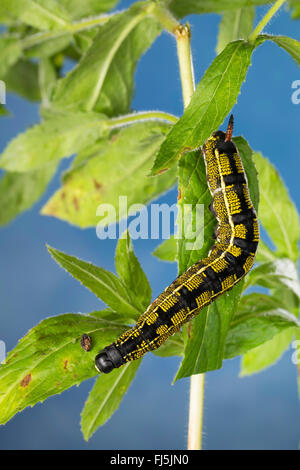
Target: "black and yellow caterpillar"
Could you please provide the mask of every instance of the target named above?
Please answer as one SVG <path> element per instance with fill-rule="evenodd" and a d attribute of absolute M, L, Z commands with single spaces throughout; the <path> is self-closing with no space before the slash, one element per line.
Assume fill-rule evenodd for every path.
<path fill-rule="evenodd" d="M 139 358 L 149 351 L 156 349 L 162 345 L 170 336 L 179 331 L 182 325 L 193 318 L 206 306 L 212 302 L 219 296 L 229 290 L 247 274 L 253 265 L 259 239 L 259 227 L 256 213 L 250 198 L 247 179 L 240 156 L 236 147 L 232 141 L 233 119 L 231 115 L 226 134 L 221 131 L 215 132 L 204 144 L 202 151 L 205 162 L 208 186 L 212 197 L 210 208 L 217 219 L 216 240 L 207 257 L 191 266 L 186 272 L 176 278 L 157 298 L 140 317 L 134 327 L 124 333 L 113 343 L 102 350 L 95 358 L 95 364 L 98 371 L 108 373 L 126 363 Z"/>

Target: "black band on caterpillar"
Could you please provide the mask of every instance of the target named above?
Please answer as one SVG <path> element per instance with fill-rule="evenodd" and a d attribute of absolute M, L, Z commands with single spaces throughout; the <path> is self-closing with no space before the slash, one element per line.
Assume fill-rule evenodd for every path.
<path fill-rule="evenodd" d="M 95 360 L 97 371 L 107 373 L 125 363 L 139 358 L 146 353 L 159 347 L 172 335 L 178 331 L 184 323 L 190 320 L 220 295 L 228 291 L 246 275 L 253 265 L 259 239 L 259 228 L 256 213 L 250 198 L 246 175 L 237 148 L 232 140 L 233 122 L 231 115 L 226 134 L 221 131 L 215 132 L 205 143 L 203 147 L 203 153 L 206 169 L 206 176 L 209 189 L 212 196 L 212 201 L 209 207 L 217 219 L 218 223 L 215 233 L 216 240 L 207 257 L 195 264 L 168 286 L 140 317 L 134 327 L 124 333 L 113 343 L 98 354 Z"/>

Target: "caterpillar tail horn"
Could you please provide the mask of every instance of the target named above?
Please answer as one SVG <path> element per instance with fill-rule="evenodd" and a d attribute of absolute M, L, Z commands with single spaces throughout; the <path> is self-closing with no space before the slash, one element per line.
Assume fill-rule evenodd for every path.
<path fill-rule="evenodd" d="M 225 142 L 230 142 L 232 138 L 233 129 L 234 123 L 234 117 L 232 113 L 229 119 L 228 125 L 226 133 Z"/>

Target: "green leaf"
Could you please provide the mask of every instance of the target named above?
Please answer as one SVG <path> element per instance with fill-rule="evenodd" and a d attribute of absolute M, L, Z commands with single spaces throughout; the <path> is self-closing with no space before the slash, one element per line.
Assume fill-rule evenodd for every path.
<path fill-rule="evenodd" d="M 73 19 L 78 19 L 83 17 L 87 17 L 93 15 L 98 15 L 107 12 L 113 8 L 118 2 L 118 0 L 84 0 L 86 1 L 78 0 L 59 0 L 59 2 Z"/>
<path fill-rule="evenodd" d="M 118 312 L 119 314 L 123 314 L 126 319 L 130 316 L 133 320 L 142 313 L 132 304 L 126 288 L 120 279 L 112 273 L 102 268 L 74 257 L 50 247 L 47 248 L 55 261 L 81 283 L 90 290 L 113 310 Z"/>
<path fill-rule="evenodd" d="M 300 286 L 296 268 L 294 262 L 287 258 L 281 258 L 268 262 L 264 263 L 257 267 L 251 270 L 246 279 L 246 286 L 257 285 L 272 289 L 280 289 L 283 285 L 287 287 L 296 295 L 300 298 Z"/>
<path fill-rule="evenodd" d="M 42 100 L 42 106 L 46 107 L 50 107 L 50 100 L 53 88 L 55 85 L 57 78 L 57 71 L 52 60 L 48 58 L 42 58 L 39 63 L 39 82 Z"/>
<path fill-rule="evenodd" d="M 0 116 L 8 116 L 9 114 L 8 110 L 1 104 L 0 105 Z"/>
<path fill-rule="evenodd" d="M 293 9 L 292 16 L 295 20 L 296 19 L 300 18 L 300 7 L 299 0 L 289 0 L 289 7 Z"/>
<path fill-rule="evenodd" d="M 255 46 L 248 43 L 242 40 L 238 40 L 227 45 L 225 49 L 217 56 L 204 75 L 192 97 L 189 105 L 181 118 L 172 128 L 161 147 L 155 162 L 152 172 L 154 174 L 175 164 L 177 160 L 186 150 L 197 148 L 203 144 L 207 139 L 221 124 L 235 103 L 246 75 L 251 60 L 251 56 Z"/>
<path fill-rule="evenodd" d="M 165 240 L 154 250 L 152 254 L 159 259 L 163 261 L 174 262 L 176 262 L 177 256 L 177 242 L 176 238 L 173 237 L 175 236 L 171 236 L 170 238 Z"/>
<path fill-rule="evenodd" d="M 0 423 L 4 424 L 16 414 L 28 406 L 34 406 L 37 402 L 42 402 L 51 395 L 55 395 L 97 374 L 94 364 L 95 354 L 104 347 L 114 341 L 124 330 L 119 324 L 79 314 L 65 314 L 59 316 L 46 319 L 30 331 L 8 355 L 5 363 L 0 366 Z M 84 332 L 92 338 L 92 350 L 86 353 L 80 345 L 80 338 Z"/>
<path fill-rule="evenodd" d="M 130 362 L 118 369 L 113 370 L 109 375 L 102 374 L 96 381 L 93 388 L 90 393 L 83 409 L 81 417 L 81 427 L 85 440 L 88 441 L 95 431 L 109 419 L 119 406 L 123 398 L 136 374 L 138 367 L 140 366 L 141 360 Z"/>
<path fill-rule="evenodd" d="M 114 16 L 101 27 L 91 46 L 76 67 L 59 82 L 53 97 L 53 103 L 55 107 L 91 110 L 102 112 L 110 116 L 122 114 L 129 111 L 133 90 L 133 77 L 136 64 L 140 57 L 152 43 L 160 31 L 160 27 L 154 18 L 147 18 L 147 2 L 136 2 L 131 8 L 120 14 Z"/>
<path fill-rule="evenodd" d="M 299 314 L 300 300 L 298 295 L 294 293 L 294 291 L 284 284 L 277 287 L 270 290 L 273 299 L 278 301 L 278 305 L 284 306 L 283 307 L 298 318 Z"/>
<path fill-rule="evenodd" d="M 22 52 L 20 41 L 18 37 L 10 36 L 6 35 L 2 35 L 0 38 L 0 54 L 1 58 L 0 65 L 0 77 L 4 77 L 8 71 L 10 67 L 14 65 L 20 57 Z"/>
<path fill-rule="evenodd" d="M 20 59 L 13 65 L 9 68 L 7 72 L 2 78 L 5 82 L 7 91 L 16 93 L 22 97 L 31 101 L 40 101 L 41 97 L 39 88 L 38 77 L 38 65 L 28 60 Z"/>
<path fill-rule="evenodd" d="M 29 58 L 49 58 L 57 54 L 65 49 L 71 44 L 72 40 L 72 34 L 67 30 L 65 31 L 59 31 L 55 33 L 40 33 L 39 35 L 35 34 L 24 39 L 22 43 L 24 50 L 24 54 Z"/>
<path fill-rule="evenodd" d="M 58 2 L 54 0 L 1 0 L 0 15 L 4 15 L 14 21 L 20 21 L 41 30 L 56 29 L 64 29 L 68 26 L 69 18 L 65 10 L 59 6 Z"/>
<path fill-rule="evenodd" d="M 256 255 L 256 261 L 259 262 L 267 262 L 272 261 L 276 259 L 276 253 L 270 249 L 266 243 L 262 240 L 259 241 L 258 249 Z"/>
<path fill-rule="evenodd" d="M 170 11 L 179 18 L 192 14 L 218 13 L 222 13 L 227 10 L 234 10 L 240 8 L 253 6 L 267 4 L 270 2 L 267 0 L 200 0 L 183 0 L 185 1 L 177 0 L 171 0 L 169 4 Z"/>
<path fill-rule="evenodd" d="M 231 358 L 244 353 L 252 349 L 269 340 L 282 331 L 288 328 L 299 326 L 299 323 L 295 316 L 283 308 L 278 304 L 278 300 L 264 294 L 252 293 L 241 298 L 238 311 L 232 319 L 226 340 L 225 354 L 225 358 Z"/>
<path fill-rule="evenodd" d="M 132 324 L 133 322 L 132 318 L 129 316 L 127 319 L 125 315 L 115 311 L 110 308 L 106 308 L 99 311 L 94 311 L 94 312 L 87 314 L 99 319 L 103 319 L 114 322 L 115 323 L 120 323 L 123 327 L 125 322 L 127 326 L 127 324 Z"/>
<path fill-rule="evenodd" d="M 88 31 L 81 31 L 78 33 L 74 35 L 75 47 L 76 49 L 79 53 L 81 55 L 85 54 L 89 48 L 90 48 L 97 33 L 97 29 L 95 28 Z"/>
<path fill-rule="evenodd" d="M 174 380 L 192 375 L 220 368 L 223 360 L 227 334 L 232 317 L 236 311 L 242 290 L 244 281 L 243 280 L 230 291 L 222 295 L 210 305 L 202 310 L 197 317 L 193 319 L 188 334 L 185 338 L 185 354 L 179 370 Z M 179 163 L 179 187 L 182 194 L 178 204 L 191 204 L 195 211 L 196 204 L 204 204 L 204 242 L 202 247 L 188 251 L 185 245 L 186 241 L 184 238 L 178 241 L 178 250 L 179 270 L 180 274 L 196 262 L 206 256 L 213 243 L 212 235 L 216 224 L 216 220 L 208 208 L 211 201 L 211 196 L 207 185 L 204 161 L 200 152 L 196 151 L 183 155 Z M 241 137 L 236 137 L 234 140 L 237 145 L 247 176 L 251 198 L 256 208 L 258 204 L 259 196 L 256 170 L 252 158 L 252 152 L 246 141 Z"/>
<path fill-rule="evenodd" d="M 171 337 L 157 349 L 151 352 L 154 354 L 160 357 L 181 356 L 183 356 L 184 352 L 184 343 L 183 336 L 182 332 L 179 332 L 175 335 Z"/>
<path fill-rule="evenodd" d="M 248 39 L 248 37 L 252 31 L 253 27 L 253 23 L 255 15 L 255 7 L 246 7 L 244 8 L 239 8 L 235 10 L 229 10 L 224 12 L 219 26 L 219 30 L 218 41 L 216 49 L 218 54 L 222 52 L 222 51 L 228 43 L 237 39 Z"/>
<path fill-rule="evenodd" d="M 186 269 L 194 264 L 199 260 L 206 256 L 213 243 L 213 233 L 217 222 L 215 218 L 208 208 L 211 201 L 211 196 L 207 184 L 205 166 L 201 151 L 195 151 L 183 155 L 179 162 L 179 191 L 180 197 L 178 201 L 179 216 L 177 222 L 179 229 L 179 238 L 177 244 L 178 250 L 177 254 L 179 274 L 183 273 Z M 183 227 L 187 219 L 187 209 L 190 207 L 192 211 L 193 224 L 196 222 L 196 208 L 199 204 L 203 205 L 204 213 L 204 226 L 198 228 L 196 236 L 193 238 L 187 239 L 189 227 Z M 190 249 L 187 249 L 187 243 L 191 244 Z M 201 214 L 198 212 L 199 219 Z M 189 226 L 192 221 L 190 219 Z"/>
<path fill-rule="evenodd" d="M 171 188 L 176 183 L 176 175 L 175 170 L 154 178 L 148 177 L 155 155 L 161 144 L 169 127 L 165 124 L 150 121 L 137 123 L 114 132 L 106 139 L 102 139 L 77 156 L 71 169 L 65 174 L 62 187 L 56 192 L 42 209 L 42 214 L 55 216 L 81 227 L 86 227 L 99 225 L 99 230 L 103 227 L 128 217 L 127 210 L 130 216 L 140 209 L 133 204 L 147 204 L 156 197 Z M 104 211 L 96 213 L 99 204 L 109 204 L 104 217 Z M 127 209 L 120 199 L 120 195 L 127 197 Z"/>
<path fill-rule="evenodd" d="M 46 189 L 56 170 L 56 165 L 51 164 L 36 171 L 23 174 L 9 172 L 3 175 L 0 181 L 0 203 L 1 207 L 0 218 L 0 225 L 5 225 L 18 215 L 31 207 L 34 203 L 38 201 Z"/>
<path fill-rule="evenodd" d="M 151 302 L 151 297 L 152 293 L 150 284 L 134 252 L 130 237 L 128 231 L 123 234 L 124 238 L 120 238 L 116 248 L 115 259 L 116 270 L 119 277 L 127 289 L 128 294 L 131 299 L 133 304 L 141 307 L 142 310 L 145 310 Z"/>
<path fill-rule="evenodd" d="M 96 113 L 78 113 L 56 114 L 41 123 L 29 129 L 12 140 L 7 146 L 0 158 L 0 167 L 9 171 L 24 172 L 37 169 L 48 163 L 57 161 L 63 157 L 67 157 L 81 150 L 103 135 L 105 128 L 105 117 Z"/>
<path fill-rule="evenodd" d="M 250 375 L 261 371 L 277 362 L 285 351 L 289 346 L 292 340 L 294 333 L 294 328 L 289 328 L 276 335 L 270 340 L 251 350 L 242 356 L 241 369 L 240 376 Z"/>
<path fill-rule="evenodd" d="M 296 62 L 300 65 L 300 42 L 292 38 L 291 38 L 284 36 L 275 36 L 264 34 L 260 35 L 259 35 L 256 41 L 257 45 L 261 44 L 262 43 L 266 40 L 270 40 L 274 42 L 280 47 L 290 54 L 292 58 L 294 58 Z"/>
<path fill-rule="evenodd" d="M 270 237 L 276 246 L 278 251 L 277 255 L 283 257 L 287 257 L 296 262 L 299 256 L 298 246 L 300 230 L 298 213 L 296 208 L 291 200 L 287 189 L 281 179 L 277 171 L 271 163 L 259 153 L 254 153 L 254 160 L 258 172 L 260 184 L 260 197 L 259 218 L 262 224 L 267 231 Z"/>

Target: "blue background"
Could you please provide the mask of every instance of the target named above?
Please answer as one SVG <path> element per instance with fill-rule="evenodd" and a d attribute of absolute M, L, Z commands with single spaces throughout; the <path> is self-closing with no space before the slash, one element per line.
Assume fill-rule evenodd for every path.
<path fill-rule="evenodd" d="M 189 380 L 183 379 L 170 386 L 180 362 L 179 358 L 162 359 L 149 354 L 145 358 L 131 387 L 118 410 L 104 427 L 100 428 L 87 444 L 83 439 L 79 427 L 80 412 L 94 380 L 88 381 L 19 414 L 0 430 L 0 449 L 182 449 L 186 448 Z M 40 202 L 31 210 L 18 217 L 14 222 L 0 230 L 0 338 L 6 342 L 9 351 L 24 334 L 45 317 L 67 312 L 88 312 L 101 307 L 97 298 L 57 266 L 45 248 L 45 243 L 113 271 L 115 241 L 98 241 L 95 229 L 81 230 L 56 219 L 38 215 L 40 208 L 59 185 L 58 174 Z M 238 378 L 240 358 L 225 361 L 223 368 L 206 374 L 203 445 L 205 449 L 297 449 L 300 437 L 300 416 L 296 385 L 297 371 L 291 360 L 293 349 L 289 349 L 275 366 L 251 377 Z M 300 107 L 291 103 L 291 83 L 300 78 L 299 68 L 285 52 L 269 41 L 254 52 L 251 66 L 235 107 L 235 134 L 243 135 L 254 149 L 260 151 L 276 165 L 296 204 L 300 209 L 299 166 L 299 137 Z M 137 110 L 158 109 L 179 115 L 183 112 L 175 42 L 171 36 L 164 32 L 138 64 L 136 76 L 136 89 L 132 107 Z M 210 15 L 188 17 L 192 29 L 192 46 L 197 83 L 215 56 L 216 40 L 220 16 Z M 150 254 L 161 241 L 137 240 L 134 247 L 153 288 L 153 296 L 157 296 L 176 276 L 176 264 L 161 263 Z M 39 120 L 38 107 L 8 93 L 7 103 L 14 116 L 1 119 L 0 151 L 11 138 Z M 299 22 L 293 21 L 284 9 L 268 25 L 265 32 L 286 35 L 299 39 Z M 176 190 L 172 190 L 156 202 L 176 202 Z M 267 8 L 258 8 L 256 21 L 262 17 Z M 119 8 L 127 7 L 133 1 L 120 1 Z M 61 170 L 70 163 L 64 160 L 61 164 Z"/>

